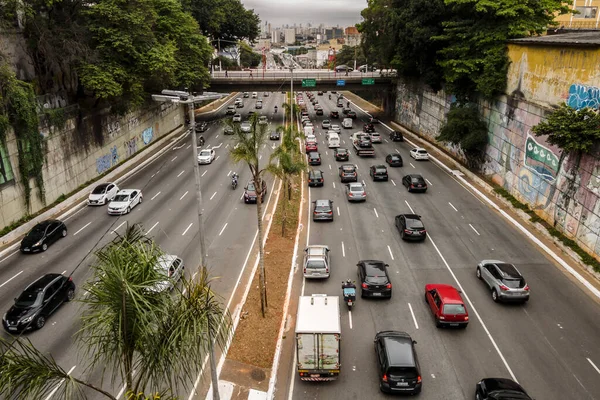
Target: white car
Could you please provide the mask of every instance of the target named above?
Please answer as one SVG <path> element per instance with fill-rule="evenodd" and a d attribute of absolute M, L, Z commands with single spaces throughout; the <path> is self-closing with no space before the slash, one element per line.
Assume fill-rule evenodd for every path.
<path fill-rule="evenodd" d="M 90 205 L 104 205 L 113 199 L 119 190 L 116 184 L 109 182 L 100 184 L 94 188 L 90 194 L 89 193 L 87 204 Z"/>
<path fill-rule="evenodd" d="M 154 292 L 163 292 L 167 290 L 173 290 L 178 281 L 182 278 L 185 266 L 182 259 L 175 255 L 164 254 L 158 258 L 157 263 L 155 267 L 158 273 L 165 276 L 165 280 L 158 283 L 149 290 Z"/>
<path fill-rule="evenodd" d="M 212 149 L 203 149 L 205 150 L 201 150 L 198 154 L 198 164 L 210 164 L 215 158 L 216 152 Z"/>
<path fill-rule="evenodd" d="M 351 118 L 344 118 L 342 122 L 342 127 L 346 129 L 351 129 L 353 126 L 353 122 Z"/>
<path fill-rule="evenodd" d="M 326 129 L 330 128 L 331 124 L 329 120 L 327 119 L 326 119 L 322 121 L 321 125 L 322 129 Z"/>
<path fill-rule="evenodd" d="M 250 133 L 251 131 L 252 124 L 248 121 L 243 121 L 240 126 L 241 132 L 246 133 Z"/>
<path fill-rule="evenodd" d="M 423 148 L 415 148 L 411 150 L 410 151 L 410 156 L 416 160 L 429 160 L 429 155 L 427 151 Z"/>
<path fill-rule="evenodd" d="M 336 124 L 332 124 L 329 129 L 338 133 L 342 132 L 341 131 L 341 130 L 340 126 Z"/>
<path fill-rule="evenodd" d="M 268 124 L 268 117 L 266 116 L 260 116 L 258 122 L 259 125 L 264 125 Z"/>
<path fill-rule="evenodd" d="M 373 132 L 369 133 L 369 135 L 370 138 L 372 143 L 382 143 L 382 139 L 380 134 L 377 132 Z"/>
<path fill-rule="evenodd" d="M 120 215 L 127 214 L 137 205 L 142 203 L 143 197 L 141 190 L 137 189 L 123 189 L 118 192 L 112 201 L 108 204 L 108 215 Z"/>
<path fill-rule="evenodd" d="M 258 95 L 257 92 L 253 92 L 252 94 L 252 98 L 257 98 Z"/>
<path fill-rule="evenodd" d="M 317 139 L 315 135 L 306 135 L 305 139 L 306 143 L 317 143 Z"/>
<path fill-rule="evenodd" d="M 241 122 L 242 116 L 241 118 L 241 114 L 235 114 L 232 119 L 232 122 Z"/>

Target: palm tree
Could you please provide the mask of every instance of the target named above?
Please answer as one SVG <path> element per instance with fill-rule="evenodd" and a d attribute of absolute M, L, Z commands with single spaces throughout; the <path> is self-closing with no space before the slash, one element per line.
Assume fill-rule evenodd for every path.
<path fill-rule="evenodd" d="M 298 104 L 294 103 L 291 105 L 294 107 L 291 107 L 289 102 L 286 102 L 282 104 L 285 114 L 285 116 L 289 121 L 290 117 L 290 110 L 294 109 L 293 110 L 294 112 L 294 116 L 297 116 L 300 111 L 300 108 Z"/>
<path fill-rule="evenodd" d="M 90 360 L 86 370 L 101 370 L 103 377 L 108 372 L 112 382 L 118 384 L 123 380 L 128 394 L 144 398 L 144 390 L 150 390 L 162 399 L 173 398 L 178 389 L 195 380 L 195 372 L 212 347 L 212 337 L 222 349 L 231 330 L 230 317 L 211 288 L 211 281 L 206 270 L 202 268 L 196 281 L 183 280 L 182 288 L 177 287 L 175 295 L 155 289 L 169 277 L 155 267 L 163 253 L 153 241 L 144 235 L 139 225 L 134 225 L 120 236 L 96 252 L 96 260 L 92 266 L 93 278 L 84 285 L 88 295 L 80 301 L 84 305 L 81 326 L 76 336 L 85 359 Z M 29 342 L 19 339 L 11 343 L 2 339 L 4 355 L 0 364 L 0 397 L 7 398 L 41 399 L 57 388 L 54 398 L 68 399 L 84 398 L 83 389 L 88 388 L 116 400 L 114 396 L 88 381 L 71 376 L 49 356 L 34 348 Z"/>
<path fill-rule="evenodd" d="M 268 134 L 267 125 L 262 125 L 258 124 L 258 118 L 255 113 L 250 119 L 251 127 L 250 133 L 241 132 L 240 127 L 232 124 L 231 120 L 226 120 L 225 123 L 233 128 L 236 145 L 230 149 L 230 154 L 234 163 L 245 162 L 248 166 L 251 172 L 253 181 L 257 192 L 257 211 L 258 233 L 259 255 L 259 286 L 261 301 L 261 308 L 262 316 L 265 317 L 267 306 L 268 306 L 265 279 L 264 253 L 263 238 L 264 236 L 262 218 L 262 203 L 261 188 L 266 184 L 263 178 L 264 173 L 268 170 L 271 163 L 271 159 L 267 166 L 261 168 L 260 163 L 260 150 L 266 143 L 268 139 Z"/>

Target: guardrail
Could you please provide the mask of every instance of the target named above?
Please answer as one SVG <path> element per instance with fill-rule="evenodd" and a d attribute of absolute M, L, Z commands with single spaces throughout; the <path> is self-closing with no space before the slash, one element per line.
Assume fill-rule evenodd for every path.
<path fill-rule="evenodd" d="M 337 72 L 325 70 L 294 70 L 293 74 L 288 70 L 252 70 L 250 71 L 220 71 L 212 73 L 211 80 L 216 81 L 239 80 L 239 79 L 254 80 L 290 80 L 293 75 L 294 80 L 305 79 L 309 79 L 324 80 L 322 79 L 332 80 L 336 79 L 354 81 L 359 81 L 364 78 L 392 78 L 397 76 L 395 70 L 387 70 L 367 72 L 362 72 L 354 71 L 347 74 L 344 72 Z"/>

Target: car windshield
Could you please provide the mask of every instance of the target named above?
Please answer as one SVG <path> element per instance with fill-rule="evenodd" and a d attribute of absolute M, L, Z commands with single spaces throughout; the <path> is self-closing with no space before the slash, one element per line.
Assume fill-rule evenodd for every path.
<path fill-rule="evenodd" d="M 465 307 L 461 304 L 445 304 L 443 308 L 443 313 L 449 315 L 453 315 L 466 314 L 466 312 Z"/>
<path fill-rule="evenodd" d="M 255 187 L 253 183 L 249 183 L 247 186 L 247 190 L 250 191 L 255 191 Z"/>
<path fill-rule="evenodd" d="M 379 133 L 373 132 L 372 131 L 371 136 L 376 137 L 380 136 L 379 135 Z"/>
<path fill-rule="evenodd" d="M 95 187 L 92 193 L 93 194 L 99 195 L 100 194 L 105 194 L 106 190 L 106 189 L 108 185 L 100 185 L 96 187 Z"/>
<path fill-rule="evenodd" d="M 205 156 L 207 157 L 211 155 L 211 152 L 208 150 L 202 150 L 199 155 L 201 156 Z"/>
<path fill-rule="evenodd" d="M 41 236 L 45 233 L 46 227 L 46 225 L 39 224 L 39 225 L 34 226 L 30 232 L 29 231 L 28 236 L 34 236 L 36 237 Z"/>
<path fill-rule="evenodd" d="M 426 154 L 428 152 L 425 150 L 421 149 L 417 151 L 419 152 L 418 153 L 422 154 Z"/>
<path fill-rule="evenodd" d="M 406 218 L 406 224 L 407 228 L 420 229 L 424 228 L 424 226 L 421 220 L 412 218 Z"/>
<path fill-rule="evenodd" d="M 352 166 L 342 166 L 343 173 L 344 172 L 354 172 L 354 167 Z"/>
<path fill-rule="evenodd" d="M 524 286 L 524 281 L 520 279 L 503 279 L 503 283 L 510 288 L 515 289 L 520 288 Z"/>
<path fill-rule="evenodd" d="M 42 291 L 38 290 L 27 290 L 22 293 L 15 301 L 15 306 L 20 307 L 30 307 L 41 302 Z"/>
<path fill-rule="evenodd" d="M 120 195 L 116 195 L 113 201 L 118 202 L 124 202 L 129 200 L 129 195 L 122 194 Z"/>
<path fill-rule="evenodd" d="M 326 266 L 324 260 L 316 259 L 310 259 L 307 261 L 306 268 L 313 269 L 322 269 L 326 268 Z"/>
<path fill-rule="evenodd" d="M 417 378 L 418 374 L 415 368 L 413 367 L 390 367 L 388 370 L 388 374 L 392 380 L 393 379 L 405 378 L 412 379 Z"/>

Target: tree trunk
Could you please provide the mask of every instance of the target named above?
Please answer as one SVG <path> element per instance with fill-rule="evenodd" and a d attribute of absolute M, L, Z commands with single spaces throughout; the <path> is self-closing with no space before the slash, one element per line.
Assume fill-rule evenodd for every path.
<path fill-rule="evenodd" d="M 127 322 L 128 318 L 127 311 L 127 300 L 126 295 L 125 288 L 123 288 L 122 299 L 122 330 L 122 338 L 124 346 L 123 353 L 123 359 L 125 374 L 126 386 L 127 392 L 132 391 L 137 392 L 137 388 L 134 388 L 133 381 L 133 345 L 130 341 L 130 337 Z"/>
<path fill-rule="evenodd" d="M 292 197 L 292 187 L 291 182 L 288 182 L 287 188 L 288 196 L 288 200 L 291 201 Z"/>
<path fill-rule="evenodd" d="M 285 200 L 282 205 L 283 209 L 282 210 L 282 217 L 281 236 L 285 238 L 285 228 L 287 220 L 287 203 Z M 284 193 L 289 184 L 286 178 L 284 176 Z"/>
<path fill-rule="evenodd" d="M 262 217 L 262 189 L 263 181 L 260 177 L 256 177 L 254 181 L 257 186 L 257 207 L 258 229 L 259 255 L 259 287 L 261 299 L 261 308 L 262 316 L 265 318 L 267 306 L 266 279 L 265 274 L 264 251 L 263 239 L 264 235 Z"/>

